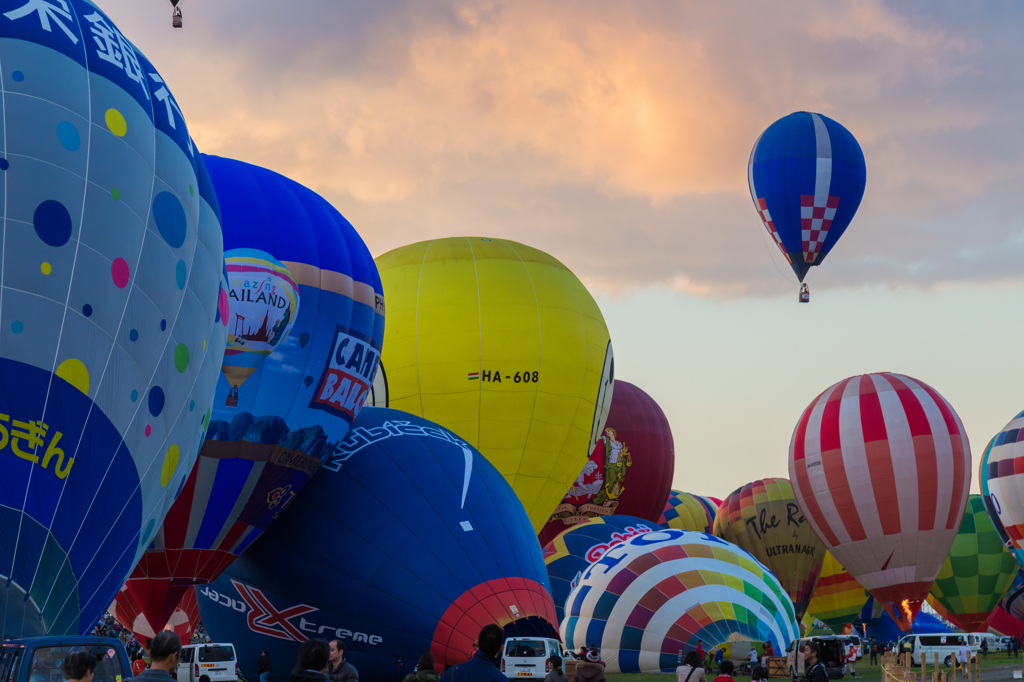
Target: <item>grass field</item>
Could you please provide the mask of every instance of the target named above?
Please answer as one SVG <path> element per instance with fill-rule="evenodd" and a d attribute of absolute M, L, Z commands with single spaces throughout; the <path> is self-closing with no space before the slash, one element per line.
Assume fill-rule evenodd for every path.
<path fill-rule="evenodd" d="M 1001 671 L 1015 667 L 1019 669 L 1024 663 L 1024 658 L 1008 658 L 1005 653 L 994 653 L 982 659 L 982 678 L 981 682 L 985 682 L 986 671 Z M 671 674 L 655 673 L 632 673 L 628 674 L 611 674 L 607 676 L 608 682 L 665 682 L 672 679 Z M 881 680 L 881 669 L 879 665 L 866 665 L 866 658 L 856 664 L 857 677 L 845 676 L 844 679 L 850 682 L 859 681 L 869 682 Z M 750 682 L 750 676 L 738 675 L 734 677 L 735 682 Z M 708 682 L 714 680 L 714 675 L 708 674 Z M 928 668 L 929 672 L 934 668 L 929 661 Z M 915 669 L 920 675 L 920 668 Z"/>

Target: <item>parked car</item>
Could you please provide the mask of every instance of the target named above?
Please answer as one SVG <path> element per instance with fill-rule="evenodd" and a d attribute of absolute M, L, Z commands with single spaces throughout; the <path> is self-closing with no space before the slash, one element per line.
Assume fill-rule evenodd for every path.
<path fill-rule="evenodd" d="M 211 682 L 236 682 L 239 678 L 239 672 L 236 653 L 232 644 L 228 643 L 211 643 L 209 644 L 191 644 L 183 646 L 177 670 L 177 682 L 198 682 L 201 675 L 209 675 Z"/>
<path fill-rule="evenodd" d="M 538 678 L 543 679 L 551 669 L 547 661 L 550 656 L 557 655 L 565 659 L 561 644 L 558 640 L 538 637 L 515 637 L 506 639 L 501 662 L 501 672 L 510 678 Z"/>
<path fill-rule="evenodd" d="M 928 664 L 932 664 L 936 653 L 940 662 L 948 667 L 952 666 L 953 656 L 958 656 L 961 644 L 966 642 L 972 660 L 977 656 L 977 642 L 972 634 L 947 633 L 949 634 L 916 635 L 908 635 L 900 639 L 896 649 L 899 654 L 907 653 L 911 654 L 912 665 L 920 666 L 922 655 L 926 657 Z"/>
<path fill-rule="evenodd" d="M 793 641 L 787 650 L 787 666 L 791 676 L 805 677 L 808 667 L 805 660 L 806 645 L 813 641 L 819 645 L 820 649 L 819 656 L 830 679 L 842 679 L 846 673 L 844 643 L 840 636 L 820 636 L 801 638 Z"/>
<path fill-rule="evenodd" d="M 7 682 L 64 682 L 66 678 L 62 669 L 63 661 L 67 655 L 76 651 L 85 650 L 95 655 L 97 660 L 94 682 L 119 682 L 132 677 L 131 666 L 123 643 L 118 638 L 74 636 L 44 636 L 31 638 L 9 640 L 0 645 L 0 680 Z"/>

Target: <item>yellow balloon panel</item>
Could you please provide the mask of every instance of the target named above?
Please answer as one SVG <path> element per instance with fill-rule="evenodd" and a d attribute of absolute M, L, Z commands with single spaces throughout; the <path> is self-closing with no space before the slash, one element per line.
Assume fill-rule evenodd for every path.
<path fill-rule="evenodd" d="M 605 422 L 612 392 L 613 368 L 610 335 L 598 305 L 577 277 L 557 260 L 539 250 L 512 241 L 472 236 L 421 242 L 393 250 L 376 259 L 388 300 L 389 323 L 386 329 L 382 364 L 387 370 L 389 405 L 444 425 L 478 448 L 512 485 L 537 531 L 544 524 L 588 459 Z"/>

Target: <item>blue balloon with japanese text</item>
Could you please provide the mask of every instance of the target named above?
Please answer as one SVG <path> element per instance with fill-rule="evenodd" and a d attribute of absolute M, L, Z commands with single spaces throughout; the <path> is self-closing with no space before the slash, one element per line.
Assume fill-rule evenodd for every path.
<path fill-rule="evenodd" d="M 88 633 L 116 595 L 163 520 L 202 443 L 226 338 L 226 286 L 222 281 L 223 241 L 218 204 L 205 168 L 171 92 L 159 73 L 96 5 L 86 0 L 0 0 L 0 170 L 3 208 L 0 283 L 0 637 Z"/>

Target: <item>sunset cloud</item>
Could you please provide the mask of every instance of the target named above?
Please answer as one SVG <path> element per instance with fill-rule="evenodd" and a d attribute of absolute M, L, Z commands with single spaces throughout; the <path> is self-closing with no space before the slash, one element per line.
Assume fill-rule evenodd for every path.
<path fill-rule="evenodd" d="M 320 192 L 354 223 L 375 254 L 423 238 L 486 233 L 523 241 L 554 254 L 600 292 L 659 286 L 707 295 L 762 295 L 792 289 L 778 253 L 768 251 L 746 187 L 746 163 L 753 141 L 770 122 L 795 110 L 817 110 L 840 121 L 860 139 L 868 164 L 868 187 L 859 214 L 816 278 L 834 287 L 878 284 L 925 287 L 977 280 L 1016 281 L 1024 248 L 1021 237 L 1021 77 L 1004 66 L 1020 62 L 1024 48 L 1011 32 L 1014 4 L 983 22 L 956 3 L 713 3 L 538 1 L 344 3 L 309 0 L 285 3 L 183 2 L 185 29 L 175 32 L 153 3 L 107 0 L 102 5 L 165 75 L 184 110 L 193 135 L 203 150 L 270 167 Z"/>

